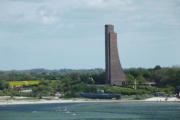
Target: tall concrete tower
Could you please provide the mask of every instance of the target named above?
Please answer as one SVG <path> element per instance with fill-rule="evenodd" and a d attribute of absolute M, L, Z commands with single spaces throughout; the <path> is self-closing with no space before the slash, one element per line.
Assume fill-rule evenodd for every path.
<path fill-rule="evenodd" d="M 117 85 L 124 85 L 126 82 L 126 77 L 122 69 L 120 62 L 118 53 L 117 40 L 117 33 L 114 32 L 114 26 L 112 25 L 105 25 L 105 54 L 106 70 L 106 84 Z"/>

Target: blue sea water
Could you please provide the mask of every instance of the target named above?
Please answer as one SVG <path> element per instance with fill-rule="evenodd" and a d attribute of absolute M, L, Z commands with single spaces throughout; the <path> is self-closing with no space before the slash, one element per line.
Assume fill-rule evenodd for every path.
<path fill-rule="evenodd" d="M 105 103 L 94 102 L 92 103 L 69 103 L 49 104 L 45 104 L 23 105 L 14 105 L 0 106 L 0 120 L 180 120 L 180 103 L 170 102 L 121 102 L 115 103 L 111 102 Z"/>

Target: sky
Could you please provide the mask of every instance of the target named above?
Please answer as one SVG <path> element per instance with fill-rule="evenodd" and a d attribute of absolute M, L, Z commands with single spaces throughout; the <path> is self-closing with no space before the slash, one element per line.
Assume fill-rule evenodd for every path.
<path fill-rule="evenodd" d="M 104 28 L 104 24 L 113 24 L 118 35 L 118 47 L 121 64 L 123 68 L 141 67 L 142 68 L 152 68 L 157 65 L 164 67 L 169 67 L 180 64 L 180 4 L 180 0 L 0 0 L 0 70 L 10 70 L 14 69 L 18 70 L 35 68 L 58 69 L 68 68 L 73 69 L 82 69 L 105 68 L 105 51 Z"/>

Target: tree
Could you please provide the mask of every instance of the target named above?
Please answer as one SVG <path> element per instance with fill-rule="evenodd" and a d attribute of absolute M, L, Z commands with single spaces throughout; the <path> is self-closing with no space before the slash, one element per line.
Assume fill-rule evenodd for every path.
<path fill-rule="evenodd" d="M 176 93 L 179 98 L 180 96 L 179 97 L 180 90 L 180 86 L 176 86 L 175 93 Z"/>
<path fill-rule="evenodd" d="M 136 78 L 138 83 L 141 84 L 142 84 L 146 82 L 145 78 L 141 75 L 140 75 Z"/>
<path fill-rule="evenodd" d="M 98 73 L 94 74 L 91 76 L 92 78 L 95 82 L 95 84 L 104 84 L 105 82 L 105 72 L 101 72 L 103 73 Z"/>
<path fill-rule="evenodd" d="M 51 94 L 53 91 L 53 89 L 50 81 L 48 80 L 41 80 L 39 85 L 33 88 L 33 91 L 34 95 L 40 98 L 42 98 L 42 96 L 46 96 Z"/>
<path fill-rule="evenodd" d="M 126 74 L 128 84 L 134 84 L 135 79 L 133 75 L 129 74 L 127 76 Z"/>
<path fill-rule="evenodd" d="M 8 82 L 4 80 L 0 80 L 0 90 L 5 90 L 3 89 L 8 88 Z"/>
<path fill-rule="evenodd" d="M 34 95 L 40 98 L 42 98 L 42 96 L 46 96 L 51 94 L 52 90 L 53 89 L 49 86 L 41 85 L 36 86 L 38 87 L 33 88 L 33 91 Z"/>
<path fill-rule="evenodd" d="M 154 68 L 154 70 L 160 70 L 161 68 L 161 66 L 160 65 L 156 65 Z"/>
<path fill-rule="evenodd" d="M 32 75 L 30 73 L 26 73 L 24 76 L 24 80 L 33 80 L 34 79 Z"/>
<path fill-rule="evenodd" d="M 1 72 L 0 75 L 0 80 L 8 80 L 8 75 L 3 72 Z"/>
<path fill-rule="evenodd" d="M 176 86 L 180 86 L 180 71 L 177 71 L 176 74 L 176 83 L 175 81 Z"/>
<path fill-rule="evenodd" d="M 135 77 L 133 78 L 139 77 L 137 76 L 141 75 L 141 71 L 138 69 L 131 69 L 130 68 L 129 73 Z"/>

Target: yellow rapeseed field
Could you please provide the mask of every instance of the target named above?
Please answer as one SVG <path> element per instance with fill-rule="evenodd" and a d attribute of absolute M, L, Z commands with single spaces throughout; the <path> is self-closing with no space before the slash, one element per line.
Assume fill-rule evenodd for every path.
<path fill-rule="evenodd" d="M 12 88 L 12 86 L 17 86 L 30 85 L 34 85 L 39 84 L 40 81 L 36 80 L 37 81 L 13 81 L 9 82 L 9 84 Z"/>

